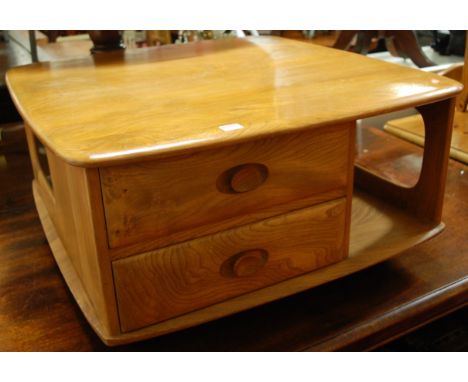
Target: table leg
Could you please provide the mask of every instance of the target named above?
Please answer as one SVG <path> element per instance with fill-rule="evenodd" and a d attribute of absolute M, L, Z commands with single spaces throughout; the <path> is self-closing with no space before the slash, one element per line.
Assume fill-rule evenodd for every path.
<path fill-rule="evenodd" d="M 364 55 L 368 54 L 372 42 L 372 38 L 377 37 L 377 34 L 372 31 L 360 31 L 357 35 L 357 40 L 356 45 L 353 50 L 354 52 L 364 54 Z"/>
<path fill-rule="evenodd" d="M 334 44 L 333 43 L 333 48 L 344 50 L 348 48 L 352 41 L 354 37 L 357 33 L 359 31 L 353 30 L 343 30 L 341 31 L 340 31 L 336 40 Z"/>

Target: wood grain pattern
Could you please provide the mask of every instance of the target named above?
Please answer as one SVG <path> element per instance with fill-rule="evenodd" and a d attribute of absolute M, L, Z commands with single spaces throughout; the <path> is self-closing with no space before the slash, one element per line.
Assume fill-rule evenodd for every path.
<path fill-rule="evenodd" d="M 249 40 L 236 40 L 138 52 L 104 55 L 74 62 L 39 65 L 13 70 L 7 81 L 23 117 L 30 122 L 29 137 L 34 133 L 46 144 L 53 186 L 49 187 L 35 161 L 37 200 L 50 211 L 40 218 L 54 223 L 51 229 L 57 259 L 75 268 L 66 277 L 78 300 L 100 321 L 97 330 L 106 343 L 117 344 L 167 333 L 238 312 L 319 285 L 384 260 L 439 233 L 454 102 L 453 96 L 462 89 L 456 82 L 424 73 L 381 63 L 295 42 L 261 38 Z M 403 209 L 397 211 L 368 198 L 354 197 L 352 221 L 350 216 L 352 183 L 352 148 L 355 118 L 415 105 L 424 117 L 427 139 L 421 174 L 416 186 L 408 191 L 360 167 L 357 172 L 357 182 Z M 297 255 L 314 236 L 303 234 L 307 224 L 285 221 L 292 216 L 308 216 L 306 206 L 327 200 L 337 191 L 343 202 L 342 223 L 333 226 L 341 232 L 337 244 L 346 251 L 348 229 L 351 224 L 350 249 L 354 256 L 332 265 L 312 271 L 319 264 L 299 266 L 297 275 L 289 268 L 269 269 L 283 255 L 286 264 L 311 258 Z M 232 194 L 219 189 L 219 179 L 231 169 L 251 163 L 262 163 L 269 173 L 261 182 L 249 173 L 228 179 Z M 144 246 L 152 248 L 190 240 L 158 251 L 130 257 Z M 237 274 L 233 288 L 218 278 Z M 153 273 L 158 275 L 155 290 L 148 281 Z M 114 296 L 111 261 L 118 292 Z M 120 328 L 117 315 L 116 296 L 119 302 Z M 324 223 L 318 228 L 332 232 Z M 122 102 L 122 93 L 130 96 Z M 261 235 L 253 235 L 258 226 Z M 114 249 L 107 248 L 106 238 Z M 230 239 L 233 251 L 228 253 Z"/>
<path fill-rule="evenodd" d="M 343 247 L 345 228 L 345 199 L 340 199 L 251 224 L 148 253 L 113 262 L 114 277 L 122 331 L 127 332 L 177 316 L 278 282 L 342 260 L 347 254 L 347 249 Z M 223 271 L 223 267 L 231 267 L 231 261 L 236 262 L 238 253 L 257 250 L 267 251 L 268 257 L 265 266 L 249 277 L 238 277 Z"/>
<path fill-rule="evenodd" d="M 442 233 L 425 243 L 416 246 L 381 264 L 298 294 L 228 317 L 171 334 L 132 344 L 110 348 L 104 345 L 84 318 L 58 270 L 37 215 L 31 192 L 32 172 L 28 155 L 22 151 L 6 153 L 6 166 L 0 168 L 0 292 L 0 351 L 249 351 L 362 350 L 371 349 L 466 304 L 468 300 L 468 242 L 466 238 L 466 222 L 468 218 L 468 166 L 450 160 L 443 216 L 446 227 Z M 402 183 L 416 183 L 423 149 L 376 129 L 359 129 L 359 154 L 359 161 L 374 171 Z"/>
<path fill-rule="evenodd" d="M 337 50 L 287 39 L 271 37 L 254 37 L 245 39 L 209 41 L 178 46 L 165 46 L 121 54 L 112 54 L 72 61 L 47 63 L 15 68 L 7 72 L 7 83 L 18 110 L 42 141 L 59 156 L 71 163 L 92 166 L 135 160 L 142 157 L 169 155 L 204 148 L 227 145 L 272 135 L 279 131 L 288 132 L 325 126 L 332 122 L 345 122 L 451 97 L 462 90 L 460 83 L 439 76 Z"/>
<path fill-rule="evenodd" d="M 267 251 L 262 249 L 255 249 L 244 251 L 233 256 L 222 264 L 220 271 L 221 275 L 229 277 L 235 276 L 236 277 L 247 277 L 255 275 L 265 264 L 268 260 L 269 255 Z"/>
<path fill-rule="evenodd" d="M 431 104 L 416 107 L 424 119 L 425 137 L 424 153 L 420 176 L 414 187 L 404 187 L 390 182 L 386 179 L 360 166 L 356 166 L 355 177 L 357 185 L 370 192 L 404 209 L 425 221 L 436 223 L 440 223 L 441 219 L 446 176 L 450 147 L 455 102 L 454 98 Z"/>
<path fill-rule="evenodd" d="M 37 187 L 37 182 L 33 180 L 33 194 L 37 210 L 40 217 L 42 226 L 55 259 L 65 280 L 77 303 L 80 307 L 88 322 L 97 333 L 107 335 L 109 332 L 105 322 L 98 316 L 99 312 L 88 291 L 85 285 L 83 279 L 83 272 L 82 268 L 77 266 L 76 261 L 78 259 L 72 257 L 71 253 L 65 249 L 54 224 L 51 219 L 47 209 L 43 202 Z"/>
<path fill-rule="evenodd" d="M 177 317 L 137 330 L 121 334 L 120 336 L 106 339 L 106 343 L 111 346 L 140 340 L 153 336 L 161 335 L 216 319 L 256 306 L 312 288 L 316 286 L 358 271 L 388 259 L 433 237 L 441 232 L 444 227 L 443 223 L 438 225 L 422 223 L 417 219 L 371 196 L 357 192 L 353 199 L 352 221 L 349 254 L 348 258 L 337 263 L 278 283 L 207 307 L 199 309 L 188 314 Z M 130 257 L 121 261 L 131 261 Z"/>
<path fill-rule="evenodd" d="M 354 126 L 343 125 L 261 140 L 219 150 L 211 150 L 178 158 L 169 158 L 129 165 L 109 167 L 100 169 L 110 248 L 147 241 L 151 241 L 156 246 L 163 246 L 259 219 L 259 215 L 265 217 L 291 210 L 290 202 L 296 201 L 294 208 L 309 206 L 313 196 L 315 203 L 331 200 L 329 192 L 337 191 L 338 196 L 345 196 L 349 181 L 349 171 L 353 163 L 348 161 L 354 140 Z M 245 163 L 258 163 L 267 167 L 269 173 L 266 181 L 254 190 L 240 193 L 219 192 L 218 178 L 227 170 Z"/>
<path fill-rule="evenodd" d="M 76 283 L 77 276 L 82 284 L 76 300 L 88 301 L 84 304 L 87 310 L 92 308 L 93 312 L 86 312 L 87 316 L 94 317 L 100 322 L 95 324 L 104 335 L 116 334 L 119 330 L 111 270 L 110 264 L 107 258 L 107 248 L 99 180 L 96 169 L 86 169 L 72 166 L 61 160 L 52 152 L 46 148 L 52 184 L 52 188 L 45 179 L 36 156 L 35 141 L 29 126 L 26 126 L 26 134 L 31 152 L 31 162 L 35 176 L 34 185 L 35 200 L 45 212 L 40 212 L 41 219 L 45 222 L 45 230 L 51 231 L 50 238 L 57 253 L 57 262 L 64 262 L 63 268 L 73 267 L 74 271 L 69 271 L 71 282 Z M 52 223 L 55 227 L 53 232 L 50 227 Z M 99 202 L 94 201 L 97 195 Z M 97 181 L 93 185 L 93 179 Z"/>

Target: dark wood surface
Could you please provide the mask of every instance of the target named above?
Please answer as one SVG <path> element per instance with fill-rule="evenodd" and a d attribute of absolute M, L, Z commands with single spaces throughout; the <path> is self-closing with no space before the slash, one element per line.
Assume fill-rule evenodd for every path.
<path fill-rule="evenodd" d="M 404 351 L 421 352 L 435 351 L 440 352 L 468 352 L 468 306 L 465 307 L 432 322 L 383 346 L 378 348 L 378 351 L 396 351 L 400 352 Z"/>
<path fill-rule="evenodd" d="M 7 70 L 15 66 L 30 64 L 31 62 L 31 54 L 17 44 L 6 42 L 0 39 L 0 121 L 5 122 L 12 122 L 21 120 L 20 116 L 17 112 L 6 86 L 5 81 L 5 74 Z M 2 37 L 6 39 L 5 35 Z"/>
<path fill-rule="evenodd" d="M 468 167 L 451 160 L 448 173 L 443 219 L 447 226 L 444 232 L 427 242 L 401 254 L 396 258 L 350 276 L 293 296 L 238 314 L 190 329 L 127 346 L 108 348 L 103 345 L 88 325 L 71 296 L 56 266 L 44 235 L 34 205 L 31 190 L 32 175 L 26 148 L 15 135 L 14 149 L 6 149 L 5 141 L 0 151 L 0 350 L 37 351 L 98 350 L 205 351 L 348 350 L 365 350 L 374 348 L 468 304 L 468 241 L 466 237 L 468 216 Z M 414 184 L 421 164 L 421 149 L 374 129 L 359 129 L 358 134 L 359 162 L 392 179 L 408 185 Z"/>

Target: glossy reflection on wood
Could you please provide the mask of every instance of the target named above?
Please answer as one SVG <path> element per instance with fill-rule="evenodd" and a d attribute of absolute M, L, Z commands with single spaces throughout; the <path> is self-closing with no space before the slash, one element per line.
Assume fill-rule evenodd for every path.
<path fill-rule="evenodd" d="M 230 144 L 238 141 L 327 124 L 331 121 L 343 122 L 426 103 L 454 95 L 461 90 L 460 84 L 449 79 L 350 53 L 286 39 L 271 37 L 211 41 L 90 57 L 79 60 L 37 64 L 31 67 L 18 67 L 7 73 L 7 83 L 19 110 L 25 120 L 50 149 L 70 163 L 91 166 L 132 160 L 139 158 Z"/>
<path fill-rule="evenodd" d="M 78 61 L 30 66 L 9 72 L 8 86 L 24 118 L 34 174 L 34 196 L 45 232 L 62 273 L 85 316 L 106 345 L 116 345 L 170 333 L 270 302 L 353 273 L 380 262 L 430 238 L 442 231 L 441 214 L 454 100 L 461 87 L 452 80 L 342 52 L 275 38 L 255 38 L 247 40 L 228 40 L 100 56 Z M 356 179 L 359 186 L 394 205 L 389 207 L 381 201 L 353 192 L 355 119 L 408 106 L 417 106 L 425 118 L 427 137 L 421 175 L 414 189 L 401 188 L 359 166 Z M 267 253 L 267 261 L 260 267 L 258 255 L 235 258 L 236 254 L 257 250 Z M 225 277 L 228 260 L 234 258 L 230 274 L 241 277 Z M 37 151 L 43 143 L 46 160 Z"/>
<path fill-rule="evenodd" d="M 372 348 L 466 304 L 468 300 L 468 246 L 465 223 L 468 218 L 468 167 L 452 160 L 449 167 L 443 218 L 447 225 L 446 230 L 432 240 L 406 251 L 400 256 L 358 273 L 299 294 L 229 317 L 186 330 L 139 343 L 108 349 L 94 333 L 77 307 L 55 264 L 32 201 L 30 161 L 22 145 L 16 152 L 10 151 L 5 157 L 7 165 L 0 168 L 0 262 L 0 351 L 87 351 L 91 350 L 122 351 L 201 351 L 336 350 L 340 349 L 359 350 Z M 421 149 L 378 131 L 363 130 L 359 134 L 359 164 L 407 185 L 417 180 Z"/>
<path fill-rule="evenodd" d="M 113 266 L 122 330 L 126 332 L 146 326 L 252 291 L 337 262 L 344 259 L 348 253 L 344 247 L 344 234 L 346 202 L 344 198 L 265 220 L 152 252 L 113 262 Z M 222 268 L 231 266 L 223 263 L 238 253 L 250 250 L 254 252 L 256 248 L 268 254 L 267 262 L 262 269 L 251 273 L 243 269 L 242 259 L 246 260 L 245 254 L 232 263 L 232 273 Z"/>
<path fill-rule="evenodd" d="M 111 248 L 152 240 L 158 247 L 219 231 L 232 226 L 247 223 L 293 209 L 307 206 L 346 195 L 347 185 L 350 181 L 348 171 L 349 166 L 348 159 L 354 140 L 354 124 L 345 124 L 324 129 L 270 138 L 228 147 L 221 150 L 211 150 L 185 156 L 144 162 L 128 165 L 100 168 L 104 206 L 106 213 L 106 225 Z M 246 163 L 258 163 L 267 174 L 263 184 L 243 190 L 242 180 L 236 176 Z M 243 192 L 232 190 L 232 183 Z"/>

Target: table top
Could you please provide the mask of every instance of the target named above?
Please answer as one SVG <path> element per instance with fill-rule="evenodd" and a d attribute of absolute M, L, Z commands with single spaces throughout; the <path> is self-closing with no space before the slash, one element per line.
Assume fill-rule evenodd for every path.
<path fill-rule="evenodd" d="M 75 302 L 58 270 L 40 224 L 32 199 L 31 186 L 32 176 L 26 146 L 19 152 L 7 151 L 4 160 L 0 160 L 0 287 L 0 350 L 44 351 L 87 350 L 149 350 L 153 351 L 186 350 L 238 351 L 277 350 L 360 350 L 373 348 L 467 304 L 468 300 L 468 242 L 466 238 L 466 223 L 468 219 L 468 167 L 452 160 L 449 165 L 443 219 L 447 227 L 441 234 L 426 242 L 406 251 L 392 259 L 349 276 L 289 297 L 196 327 L 138 343 L 114 348 L 107 348 L 92 331 Z M 374 129 L 358 129 L 357 139 L 360 164 L 382 175 L 407 185 L 415 184 L 420 166 L 422 150 L 416 146 Z"/>
<path fill-rule="evenodd" d="M 173 155 L 198 149 L 235 143 L 280 133 L 320 127 L 334 123 L 344 122 L 452 97 L 463 89 L 458 82 L 418 70 L 387 63 L 356 54 L 296 41 L 274 37 L 254 37 L 245 39 L 228 39 L 96 55 L 77 60 L 43 63 L 14 68 L 7 73 L 7 83 L 18 110 L 43 142 L 58 155 L 70 163 L 85 166 L 99 166 L 151 156 Z"/>

